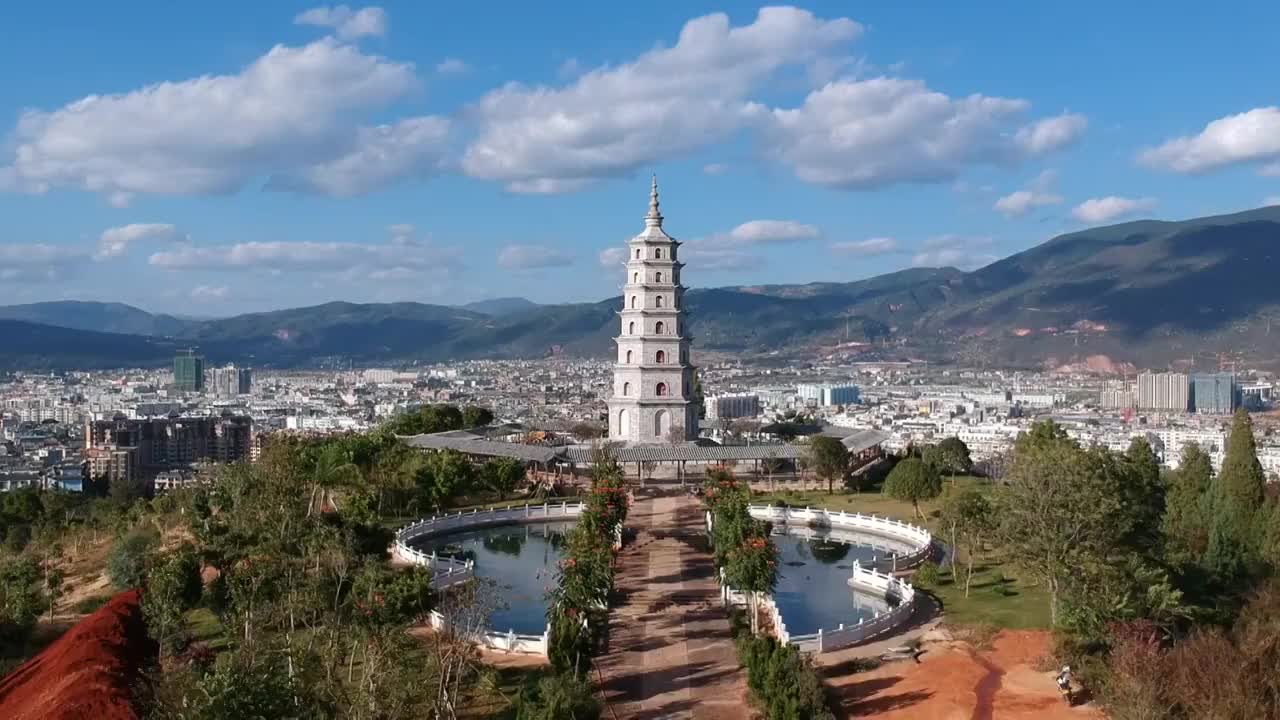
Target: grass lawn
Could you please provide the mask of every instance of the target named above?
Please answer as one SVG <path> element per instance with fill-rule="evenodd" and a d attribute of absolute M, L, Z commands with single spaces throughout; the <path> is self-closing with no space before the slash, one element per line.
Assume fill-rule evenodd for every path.
<path fill-rule="evenodd" d="M 1044 589 L 1023 580 L 1024 572 L 1001 561 L 997 553 L 990 553 L 975 564 L 975 574 L 968 599 L 964 595 L 962 572 L 959 586 L 952 582 L 949 572 L 944 571 L 937 587 L 927 588 L 943 603 L 946 622 L 961 625 L 991 624 L 1003 628 L 1047 628 L 1049 624 L 1048 594 Z M 920 503 L 925 519 L 917 519 L 911 504 L 882 494 L 878 489 L 855 493 L 844 490 L 829 495 L 825 490 L 755 492 L 752 498 L 753 503 L 785 502 L 789 505 L 874 514 L 905 522 L 922 525 L 944 539 L 939 520 L 940 509 L 948 494 L 972 487 L 988 493 L 995 487 L 983 478 L 961 476 L 956 478 L 954 491 L 949 480 L 944 478 L 943 495 L 934 500 Z"/>

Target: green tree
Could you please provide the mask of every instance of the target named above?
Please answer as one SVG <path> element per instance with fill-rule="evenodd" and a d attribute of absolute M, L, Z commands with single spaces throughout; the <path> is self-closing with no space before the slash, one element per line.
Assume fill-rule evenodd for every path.
<path fill-rule="evenodd" d="M 1212 479 L 1212 467 L 1210 458 L 1198 444 L 1190 443 L 1183 448 L 1178 468 L 1170 473 L 1165 515 L 1162 520 L 1162 530 L 1167 557 L 1175 564 L 1199 563 L 1208 548 L 1209 532 L 1208 502 Z"/>
<path fill-rule="evenodd" d="M 1069 581 L 1086 563 L 1099 564 L 1106 562 L 1129 531 L 1123 500 L 1116 491 L 1113 474 L 1106 471 L 1107 454 L 1082 450 L 1051 422 L 1038 423 L 1015 443 L 1014 455 L 999 502 L 1000 534 L 1009 557 L 1041 580 L 1049 593 L 1051 619 L 1054 625 L 1058 624 L 1060 600 Z"/>
<path fill-rule="evenodd" d="M 432 508 L 441 509 L 457 496 L 466 492 L 474 485 L 475 469 L 473 464 L 464 454 L 451 450 L 443 450 L 429 454 L 418 472 L 417 485 L 427 504 Z"/>
<path fill-rule="evenodd" d="M 828 493 L 834 493 L 834 484 L 837 479 L 843 483 L 849 469 L 850 457 L 847 450 L 841 441 L 832 437 L 820 435 L 811 438 L 807 452 L 810 465 L 818 478 L 827 482 Z"/>
<path fill-rule="evenodd" d="M 142 586 L 146 576 L 146 561 L 148 553 L 158 540 L 157 535 L 141 532 L 134 532 L 117 541 L 109 554 L 107 564 L 107 575 L 118 589 L 125 590 Z"/>
<path fill-rule="evenodd" d="M 911 502 L 916 518 L 924 518 L 919 506 L 919 501 L 936 498 L 941 492 L 941 479 L 936 468 L 918 458 L 909 457 L 900 461 L 889 474 L 883 485 L 883 492 L 896 499 Z"/>
<path fill-rule="evenodd" d="M 725 578 L 729 586 L 747 594 L 751 630 L 754 635 L 759 632 L 759 602 L 762 596 L 773 591 L 777 582 L 777 549 L 767 536 L 762 533 L 746 537 L 739 545 L 728 552 L 724 568 Z"/>
<path fill-rule="evenodd" d="M 491 425 L 495 419 L 493 412 L 486 408 L 474 405 L 468 405 L 462 411 L 462 427 L 469 428 L 473 428 Z"/>
<path fill-rule="evenodd" d="M 965 443 L 957 437 L 952 436 L 944 439 L 939 443 L 926 449 L 923 455 L 923 459 L 936 467 L 940 473 L 945 473 L 951 480 L 952 488 L 955 484 L 955 476 L 962 474 L 970 474 L 974 468 L 969 449 Z"/>
<path fill-rule="evenodd" d="M 142 599 L 142 611 L 152 637 L 159 642 L 163 652 L 171 652 L 179 648 L 185 640 L 183 631 L 185 613 L 199 601 L 202 590 L 199 562 L 192 547 L 188 545 L 172 553 L 166 552 L 156 557 L 146 575 L 146 590 Z"/>
<path fill-rule="evenodd" d="M 482 468 L 480 474 L 484 486 L 489 490 L 497 494 L 500 502 L 517 489 L 525 482 L 526 470 L 524 463 L 514 458 L 495 458 L 486 462 Z"/>
<path fill-rule="evenodd" d="M 338 489 L 355 481 L 359 475 L 358 467 L 350 459 L 344 448 L 339 444 L 323 444 L 314 450 L 309 460 L 309 473 L 311 488 L 307 512 L 308 517 L 323 511 L 327 507 L 337 507 L 336 493 Z"/>
<path fill-rule="evenodd" d="M 1247 411 L 1241 410 L 1236 413 L 1222 466 L 1215 483 L 1212 495 L 1212 516 L 1207 564 L 1222 577 L 1226 578 L 1233 567 L 1240 569 L 1235 560 L 1242 560 L 1247 564 L 1255 555 L 1259 547 L 1256 516 L 1265 499 L 1265 476 L 1257 457 L 1251 420 Z"/>
<path fill-rule="evenodd" d="M 1161 477 L 1159 461 L 1147 440 L 1136 436 L 1120 460 L 1122 465 L 1121 486 L 1120 490 L 1130 517 L 1131 534 L 1125 541 L 1127 545 L 1150 552 L 1157 547 L 1161 537 L 1160 528 L 1166 508 L 1166 492 L 1164 483 Z"/>
<path fill-rule="evenodd" d="M 983 494 L 974 488 L 968 488 L 962 492 L 951 496 L 944 505 L 942 511 L 943 526 L 951 528 L 953 540 L 951 558 L 952 574 L 954 578 L 955 558 L 960 544 L 964 544 L 966 557 L 965 580 L 965 597 L 969 596 L 975 557 L 981 552 L 983 541 L 992 534 L 995 526 L 996 514 L 991 504 Z"/>

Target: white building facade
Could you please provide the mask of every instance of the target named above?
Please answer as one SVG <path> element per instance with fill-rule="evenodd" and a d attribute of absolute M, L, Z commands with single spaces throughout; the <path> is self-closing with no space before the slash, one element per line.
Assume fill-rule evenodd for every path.
<path fill-rule="evenodd" d="M 655 177 L 644 231 L 629 240 L 619 335 L 615 338 L 618 353 L 614 373 L 612 397 L 608 400 L 610 441 L 638 444 L 677 442 L 695 439 L 698 435 L 698 412 L 693 397 L 694 369 L 689 361 L 690 340 L 686 333 L 680 272 L 683 266 L 678 260 L 679 243 L 663 230 Z"/>

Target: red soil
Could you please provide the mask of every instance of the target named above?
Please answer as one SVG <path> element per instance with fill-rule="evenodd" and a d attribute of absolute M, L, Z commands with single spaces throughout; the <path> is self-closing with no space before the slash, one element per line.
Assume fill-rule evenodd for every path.
<path fill-rule="evenodd" d="M 1053 672 L 1035 669 L 1048 654 L 1051 642 L 1049 633 L 1036 631 L 1003 631 L 995 638 L 989 650 L 979 651 L 964 642 L 943 642 L 927 645 L 918 665 L 908 660 L 890 663 L 870 672 L 849 674 L 847 662 L 824 663 L 823 672 L 838 698 L 837 717 L 869 717 L 887 720 L 1079 720 L 1104 718 L 1103 714 L 1090 704 L 1068 708 L 1056 689 Z"/>
<path fill-rule="evenodd" d="M 0 717 L 10 720 L 69 720 L 83 718 L 98 720 L 136 720 L 139 715 L 133 704 L 133 689 L 140 678 L 140 668 L 156 653 L 155 643 L 148 638 L 139 605 L 139 591 L 133 590 L 118 595 L 96 612 L 86 617 L 38 655 L 22 665 L 0 681 Z"/>

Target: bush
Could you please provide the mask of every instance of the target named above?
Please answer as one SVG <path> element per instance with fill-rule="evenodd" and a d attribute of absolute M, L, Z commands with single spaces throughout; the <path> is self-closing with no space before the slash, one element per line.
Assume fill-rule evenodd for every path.
<path fill-rule="evenodd" d="M 741 636 L 737 643 L 740 663 L 747 669 L 748 683 L 754 699 L 770 720 L 833 720 L 833 716 L 827 706 L 825 689 L 810 660 L 793 645 L 784 645 L 772 637 Z"/>
<path fill-rule="evenodd" d="M 108 558 L 107 573 L 112 582 L 118 589 L 126 590 L 141 586 L 145 579 L 146 569 L 145 565 L 148 552 L 157 540 L 153 535 L 135 533 L 127 536 L 115 544 Z"/>
<path fill-rule="evenodd" d="M 919 566 L 914 572 L 912 576 L 912 585 L 924 588 L 937 587 L 941 579 L 941 575 L 939 567 L 937 563 L 932 561 L 926 561 Z"/>
<path fill-rule="evenodd" d="M 558 673 L 541 679 L 537 683 L 527 685 L 517 700 L 515 708 L 515 720 L 562 720 L 569 717 L 575 720 L 596 720 L 600 715 L 600 706 L 594 697 L 590 684 L 569 673 Z"/>
<path fill-rule="evenodd" d="M 79 614 L 89 614 L 94 612 L 103 606 L 111 599 L 111 595 L 102 595 L 98 596 L 93 596 L 85 598 L 77 602 L 73 607 L 74 611 Z"/>

